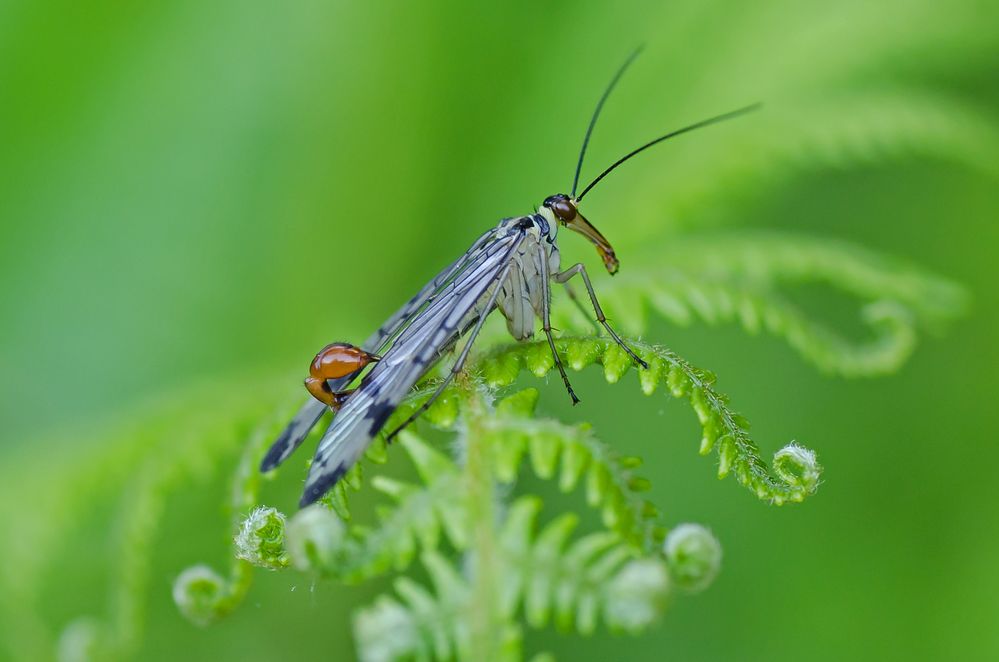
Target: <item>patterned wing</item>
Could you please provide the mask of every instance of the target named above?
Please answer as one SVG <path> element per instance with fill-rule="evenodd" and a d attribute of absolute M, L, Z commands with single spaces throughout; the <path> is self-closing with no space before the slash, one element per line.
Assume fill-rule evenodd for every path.
<path fill-rule="evenodd" d="M 363 343 L 362 348 L 375 354 L 413 320 L 418 312 L 437 296 L 455 277 L 482 262 L 489 253 L 487 249 L 497 230 L 491 229 L 478 238 L 464 255 L 439 273 L 393 315 L 371 336 Z M 324 404 L 311 398 L 306 401 L 269 449 L 260 466 L 261 472 L 267 472 L 277 467 L 294 452 L 327 410 Z M 329 381 L 334 392 L 344 389 L 352 378 L 347 378 Z"/>
<path fill-rule="evenodd" d="M 524 239 L 524 231 L 515 229 L 502 238 L 496 239 L 485 250 L 483 258 L 440 291 L 435 298 L 402 333 L 362 382 L 336 416 L 319 445 L 307 479 L 300 505 L 304 507 L 324 495 L 359 458 L 369 444 L 414 385 L 438 359 L 441 352 L 460 332 L 469 319 L 488 314 L 489 310 L 478 310 L 486 305 L 491 286 L 498 286 L 497 279 Z"/>

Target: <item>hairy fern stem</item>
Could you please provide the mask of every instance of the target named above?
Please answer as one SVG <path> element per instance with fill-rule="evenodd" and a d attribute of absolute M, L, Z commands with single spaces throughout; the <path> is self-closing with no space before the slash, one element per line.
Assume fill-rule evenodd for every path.
<path fill-rule="evenodd" d="M 490 451 L 484 429 L 489 406 L 482 391 L 466 377 L 460 387 L 465 393 L 465 428 L 461 438 L 460 449 L 464 456 L 462 475 L 468 499 L 468 516 L 472 530 L 471 545 L 466 554 L 466 566 L 471 573 L 472 598 L 469 603 L 469 659 L 489 662 L 502 659 L 503 637 L 511 629 L 500 610 L 500 575 L 501 567 L 498 557 L 497 525 L 499 514 L 496 483 L 490 460 Z"/>

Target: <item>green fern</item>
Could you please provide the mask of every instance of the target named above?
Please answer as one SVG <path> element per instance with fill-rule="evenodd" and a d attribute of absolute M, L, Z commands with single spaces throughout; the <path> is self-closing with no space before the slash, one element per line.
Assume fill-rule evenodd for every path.
<path fill-rule="evenodd" d="M 392 570 L 401 571 L 409 565 L 419 549 L 435 549 L 441 541 L 441 532 L 445 533 L 449 542 L 459 550 L 467 545 L 468 537 L 459 470 L 447 457 L 413 435 L 403 435 L 398 442 L 410 458 L 424 485 L 412 484 L 382 476 L 375 476 L 371 481 L 372 487 L 390 498 L 394 505 L 378 509 L 378 526 L 370 528 L 359 526 L 351 527 L 349 536 L 344 539 L 336 555 L 326 564 L 313 568 L 322 576 L 350 582 L 366 580 Z"/>
<path fill-rule="evenodd" d="M 355 618 L 354 628 L 361 660 L 376 662 L 401 659 L 468 659 L 472 648 L 467 630 L 460 629 L 461 617 L 470 607 L 471 587 L 443 556 L 429 550 L 421 557 L 434 585 L 433 593 L 407 577 L 399 577 L 393 585 L 400 599 L 387 596 L 380 596 L 372 607 L 359 611 Z M 505 651 L 496 659 L 519 659 L 519 633 L 505 633 Z"/>
<path fill-rule="evenodd" d="M 728 407 L 728 398 L 712 388 L 716 377 L 709 372 L 695 368 L 669 350 L 630 340 L 629 344 L 649 365 L 649 369 L 638 372 L 641 388 L 648 395 L 664 384 L 669 395 L 687 400 L 697 415 L 702 428 L 701 453 L 707 454 L 717 447 L 719 458 L 718 477 L 724 477 L 733 469 L 738 480 L 760 498 L 780 504 L 790 501 L 801 501 L 818 487 L 819 468 L 812 453 L 792 443 L 774 455 L 774 471 L 766 466 L 749 434 L 747 421 Z M 522 368 L 542 377 L 553 368 L 553 360 L 544 342 L 508 347 L 485 360 L 483 370 L 487 383 L 495 387 L 511 384 Z M 593 363 L 601 363 L 607 382 L 615 383 L 632 367 L 631 358 L 612 341 L 604 339 L 561 339 L 555 344 L 569 366 L 577 370 Z M 797 466 L 791 471 L 789 462 Z"/>
<path fill-rule="evenodd" d="M 537 497 L 523 497 L 511 505 L 501 532 L 503 591 L 501 597 L 503 614 L 510 620 L 521 607 L 530 628 L 544 628 L 553 617 L 559 629 L 568 630 L 574 626 L 583 634 L 592 633 L 601 617 L 611 628 L 637 632 L 651 624 L 660 612 L 668 592 L 669 578 L 665 562 L 655 558 L 637 559 L 636 551 L 610 532 L 594 533 L 567 544 L 567 539 L 577 524 L 575 515 L 565 514 L 537 533 L 533 528 L 542 503 Z M 460 616 L 472 608 L 473 591 L 467 582 L 439 553 L 427 550 L 421 559 L 433 582 L 433 592 L 404 577 L 395 582 L 397 597 L 383 596 L 355 617 L 355 631 L 362 658 L 371 661 L 415 658 L 466 659 L 471 647 Z M 502 631 L 496 659 L 521 659 L 521 627 L 507 623 Z"/>
<path fill-rule="evenodd" d="M 557 479 L 558 488 L 567 494 L 584 482 L 587 505 L 599 509 L 605 525 L 630 542 L 648 551 L 660 542 L 664 533 L 658 525 L 659 512 L 653 504 L 641 495 L 650 488 L 649 482 L 633 472 L 643 463 L 638 457 L 621 457 L 592 434 L 589 425 L 568 426 L 549 420 L 537 420 L 533 415 L 539 391 L 527 389 L 501 401 L 497 406 L 495 414 L 484 426 L 484 435 L 497 478 L 502 483 L 514 483 L 519 475 L 523 456 L 527 455 L 534 473 L 540 478 L 547 480 Z"/>
<path fill-rule="evenodd" d="M 207 625 L 235 609 L 249 591 L 252 565 L 278 571 L 290 567 L 332 580 L 353 583 L 407 570 L 416 558 L 432 564 L 439 584 L 447 548 L 471 559 L 491 547 L 492 565 L 516 569 L 531 554 L 532 564 L 552 570 L 514 580 L 515 569 L 484 583 L 452 569 L 481 604 L 492 604 L 475 625 L 453 620 L 458 591 L 444 597 L 404 579 L 397 582 L 400 598 L 385 598 L 357 618 L 359 642 L 389 623 L 378 618 L 411 618 L 412 652 L 441 651 L 462 655 L 483 638 L 466 634 L 485 630 L 496 635 L 471 655 L 519 655 L 522 625 L 516 619 L 520 609 L 529 628 L 548 623 L 589 633 L 601 620 L 613 629 L 638 630 L 649 626 L 672 590 L 707 584 L 721 559 L 716 545 L 696 543 L 692 555 L 671 546 L 658 508 L 643 497 L 650 483 L 635 473 L 639 459 L 618 456 L 584 425 L 572 426 L 535 417 L 537 392 L 528 388 L 489 406 L 492 391 L 513 384 L 523 368 L 541 377 L 555 366 L 546 342 L 497 347 L 480 355 L 471 371 L 485 382 L 487 396 L 467 384 L 450 388 L 426 416 L 441 429 L 458 428 L 467 439 L 469 416 L 474 414 L 477 445 L 489 475 L 476 474 L 479 498 L 470 500 L 468 469 L 413 435 L 404 435 L 399 444 L 412 461 L 420 481 L 412 483 L 379 475 L 376 468 L 390 459 L 384 437 L 373 442 L 365 457 L 330 494 L 325 504 L 334 512 L 307 510 L 289 521 L 279 511 L 258 505 L 259 478 L 253 470 L 276 423 L 250 426 L 257 414 L 236 398 L 227 405 L 217 393 L 246 393 L 245 384 L 212 389 L 207 396 L 231 413 L 224 422 L 215 416 L 200 427 L 172 412 L 190 408 L 190 398 L 161 409 L 159 428 L 142 415 L 141 436 L 154 441 L 141 451 L 124 443 L 140 432 L 121 434 L 122 444 L 94 457 L 67 457 L 64 466 L 49 467 L 49 476 L 60 489 L 95 493 L 123 489 L 120 549 L 111 605 L 106 617 L 80 619 L 64 628 L 62 647 L 127 658 L 141 641 L 148 580 L 148 560 L 166 494 L 194 476 L 206 475 L 241 444 L 244 448 L 227 506 L 234 515 L 231 569 L 224 575 L 200 565 L 178 574 L 174 597 L 190 620 Z M 909 356 L 920 330 L 938 330 L 966 306 L 961 289 L 893 260 L 838 242 L 770 234 L 731 233 L 678 239 L 661 256 L 667 267 L 635 269 L 601 285 L 601 299 L 620 327 L 641 332 L 650 308 L 674 323 L 736 321 L 749 331 L 765 330 L 779 336 L 820 368 L 849 377 L 893 371 Z M 805 499 L 819 484 L 819 469 L 813 453 L 793 443 L 778 451 L 770 468 L 762 459 L 745 422 L 714 387 L 714 378 L 664 348 L 629 340 L 651 368 L 635 372 L 643 393 L 662 392 L 690 403 L 702 427 L 701 453 L 718 452 L 718 475 L 732 474 L 760 498 L 777 504 Z M 567 493 L 582 489 L 587 503 L 598 511 L 605 529 L 570 541 L 572 518 L 557 517 L 538 533 L 510 518 L 537 502 L 522 496 L 504 516 L 490 486 L 514 483 L 526 466 Z M 857 298 L 873 337 L 865 341 L 850 341 L 790 302 L 782 287 L 819 282 Z M 23 658 L 52 646 L 29 604 L 46 558 L 25 551 L 15 561 L 24 573 L 4 577 L 4 617 L 23 626 L 12 641 Z M 619 382 L 633 366 L 627 356 L 606 338 L 564 338 L 555 343 L 567 366 L 576 370 L 599 363 L 609 383 Z M 373 525 L 352 522 L 348 494 L 369 485 L 388 499 Z M 52 523 L 72 521 L 75 505 L 55 492 L 40 507 Z M 657 577 L 655 567 L 665 568 L 674 588 L 643 595 L 631 572 Z M 427 398 L 432 383 L 416 391 L 387 426 L 401 421 Z M 516 530 L 524 541 L 519 562 L 511 559 L 508 542 Z M 496 520 L 487 546 L 473 523 Z M 557 316 L 568 329 L 581 323 L 578 313 L 562 310 Z M 432 615 L 452 614 L 444 635 Z M 572 566 L 579 571 L 564 577 L 555 570 Z M 24 548 L 50 546 L 37 537 Z M 490 591 L 498 597 L 482 603 L 480 597 Z M 41 536 L 56 535 L 54 528 L 38 531 Z"/>
<path fill-rule="evenodd" d="M 433 657 L 439 659 L 520 659 L 523 626 L 538 629 L 550 625 L 589 634 L 603 621 L 610 629 L 639 633 L 658 619 L 674 584 L 686 590 L 704 589 L 716 573 L 721 559 L 716 540 L 701 527 L 679 526 L 670 537 L 657 508 L 642 497 L 650 482 L 634 474 L 641 461 L 619 456 L 593 436 L 587 425 L 569 426 L 536 417 L 537 390 L 521 390 L 491 404 L 493 390 L 513 383 L 522 368 L 542 377 L 553 367 L 545 342 L 497 348 L 476 362 L 483 383 L 465 375 L 429 418 L 439 426 L 458 429 L 457 462 L 407 430 L 398 443 L 414 466 L 421 483 L 411 483 L 355 469 L 350 485 L 356 489 L 367 483 L 391 501 L 377 510 L 378 523 L 371 528 L 352 521 L 344 492 L 326 505 L 306 509 L 287 522 L 275 509 L 253 510 L 236 539 L 237 556 L 266 569 L 279 570 L 289 566 L 329 579 L 357 583 L 391 571 L 403 573 L 418 556 L 432 579 L 432 590 L 402 575 L 395 582 L 396 597 L 384 596 L 356 615 L 355 632 L 363 660 Z M 712 386 L 713 378 L 665 349 L 631 341 L 650 368 L 639 372 L 641 390 L 650 395 L 661 385 L 668 395 L 688 400 L 703 427 L 702 454 L 718 447 L 720 476 L 733 471 L 741 483 L 774 504 L 801 500 L 817 488 L 820 470 L 812 452 L 793 444 L 776 454 L 772 471 L 761 459 L 743 421 Z M 523 495 L 505 508 L 496 501 L 496 485 L 514 482 L 527 464 L 540 479 L 555 481 L 561 491 L 572 492 L 584 484 L 586 502 L 599 510 L 605 529 L 571 539 L 579 521 L 577 515 L 563 514 L 537 530 L 542 500 Z M 568 366 L 578 370 L 599 362 L 609 383 L 617 382 L 630 368 L 630 358 L 611 340 L 565 337 L 556 346 Z M 198 611 L 195 620 L 205 622 L 229 612 L 235 590 L 207 590 L 210 579 L 190 569 L 196 581 L 177 582 L 178 603 L 218 611 L 210 617 Z M 467 572 L 458 571 L 445 556 L 444 537 L 451 549 L 462 555 Z M 427 397 L 428 388 L 415 393 L 396 416 L 403 416 Z M 383 449 L 371 453 L 381 461 Z"/>
<path fill-rule="evenodd" d="M 637 632 L 649 626 L 660 613 L 668 591 L 668 574 L 665 562 L 652 553 L 643 559 L 637 550 L 612 532 L 594 532 L 570 542 L 569 538 L 578 524 L 578 515 L 566 513 L 554 519 L 539 531 L 535 531 L 536 520 L 542 509 L 542 500 L 536 497 L 521 497 L 510 507 L 500 535 L 504 558 L 503 574 L 504 579 L 503 609 L 512 616 L 521 602 L 527 624 L 534 628 L 545 628 L 551 620 L 562 631 L 575 627 L 582 634 L 593 633 L 600 615 L 610 628 Z M 643 590 L 637 594 L 630 590 L 632 583 L 641 586 Z M 642 575 L 642 580 L 635 583 L 632 574 Z"/>
<path fill-rule="evenodd" d="M 632 573 L 648 573 L 643 585 L 661 575 L 684 576 L 670 564 L 659 510 L 642 496 L 650 484 L 634 473 L 641 461 L 618 456 L 584 425 L 569 426 L 534 416 L 538 393 L 530 388 L 506 397 L 478 419 L 479 442 L 496 483 L 514 483 L 526 462 L 541 479 L 554 480 L 565 493 L 584 487 L 587 504 L 598 509 L 606 529 L 568 542 L 574 518 L 558 517 L 534 537 L 532 528 L 540 502 L 526 497 L 512 505 L 495 540 L 504 572 L 503 591 L 493 613 L 505 633 L 494 650 L 519 654 L 520 626 L 513 619 L 520 604 L 528 627 L 540 627 L 552 620 L 557 626 L 589 633 L 601 619 L 613 629 L 640 630 L 654 621 L 669 591 L 645 595 L 630 578 Z M 309 509 L 288 523 L 279 511 L 256 506 L 260 479 L 253 471 L 275 424 L 260 425 L 246 445 L 231 488 L 230 511 L 245 515 L 234 529 L 233 565 L 227 578 L 202 565 L 180 573 L 173 593 L 184 614 L 196 623 L 209 624 L 236 608 L 250 587 L 250 564 L 278 571 L 290 565 L 336 581 L 356 582 L 407 569 L 415 558 L 432 559 L 441 581 L 441 545 L 445 537 L 451 548 L 470 556 L 475 536 L 467 509 L 465 469 L 412 434 L 403 435 L 399 444 L 413 462 L 422 483 L 410 483 L 377 475 L 365 479 L 363 470 L 386 462 L 388 449 L 381 437 L 332 494 L 327 505 L 340 515 L 321 518 Z M 744 422 L 715 389 L 713 375 L 693 367 L 665 348 L 629 341 L 651 366 L 637 373 L 640 388 L 647 394 L 660 390 L 689 402 L 702 425 L 701 453 L 718 450 L 720 476 L 731 472 L 759 497 L 777 503 L 801 500 L 818 486 L 819 472 L 813 453 L 793 444 L 776 453 L 772 470 L 762 460 Z M 141 634 L 147 571 L 144 563 L 166 489 L 191 474 L 210 470 L 214 460 L 202 445 L 197 453 L 147 457 L 146 469 L 133 475 L 134 493 L 122 518 L 124 560 L 108 622 L 82 619 L 65 630 L 63 645 L 121 656 L 132 652 Z M 823 277 L 858 295 L 879 291 L 928 320 L 946 319 L 959 292 L 870 260 L 843 261 L 834 249 L 840 272 L 823 266 L 814 248 L 805 267 L 775 249 L 760 267 L 751 260 L 753 243 L 714 242 L 729 273 L 716 267 L 701 267 L 719 278 L 745 279 L 750 272 L 760 281 Z M 490 390 L 513 384 L 522 368 L 542 377 L 555 365 L 545 342 L 500 347 L 480 357 L 476 369 Z M 609 383 L 618 382 L 632 367 L 629 358 L 613 343 L 600 338 L 562 338 L 556 348 L 572 370 L 600 364 Z M 407 579 L 396 583 L 404 602 L 418 600 L 422 610 L 412 623 L 416 653 L 427 643 L 460 654 L 463 634 L 426 636 L 436 598 Z M 367 483 L 390 499 L 373 528 L 351 523 L 347 494 Z M 472 387 L 453 387 L 429 412 L 428 420 L 446 429 L 467 417 Z M 359 642 L 379 627 L 378 613 L 397 618 L 409 609 L 387 597 L 357 617 Z M 425 399 L 430 388 L 417 390 L 394 416 L 399 422 Z M 177 451 L 172 425 L 166 424 L 161 435 L 166 453 Z M 608 289 L 612 307 L 618 304 L 629 283 Z M 518 578 L 514 569 L 525 566 L 529 554 L 535 574 Z M 218 449 L 231 448 L 243 434 L 228 434 Z M 698 576 L 707 577 L 718 562 L 709 560 Z M 515 551 L 509 542 L 517 536 L 525 543 Z M 456 605 L 454 593 L 446 599 L 448 610 Z M 578 570 L 567 575 L 558 574 L 568 566 Z M 939 296 L 917 296 L 938 290 Z M 173 465 L 169 456 L 185 460 Z"/>

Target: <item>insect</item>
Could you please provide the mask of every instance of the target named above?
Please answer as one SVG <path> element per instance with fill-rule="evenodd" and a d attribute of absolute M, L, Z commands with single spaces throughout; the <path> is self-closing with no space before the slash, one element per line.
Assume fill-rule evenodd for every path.
<path fill-rule="evenodd" d="M 314 359 L 305 385 L 314 398 L 305 403 L 269 450 L 260 467 L 265 473 L 279 465 L 298 447 L 328 408 L 336 413 L 317 448 L 300 503 L 304 507 L 321 498 L 359 458 L 413 386 L 462 338 L 467 338 L 451 369 L 423 405 L 386 437 L 389 441 L 430 407 L 464 365 L 471 348 L 488 315 L 498 308 L 506 320 L 509 333 L 520 342 L 533 337 L 538 317 L 563 383 L 574 404 L 579 402 L 556 350 L 550 319 L 551 283 L 564 284 L 570 296 L 575 299 L 567 281 L 578 276 L 584 284 L 597 321 L 638 366 L 649 367 L 617 334 L 606 319 L 584 265 L 579 262 L 562 271 L 556 234 L 561 226 L 577 232 L 593 243 L 609 274 L 617 272 L 620 263 L 609 241 L 580 213 L 579 204 L 588 193 L 613 170 L 646 149 L 681 134 L 749 112 L 753 105 L 707 119 L 667 133 L 637 148 L 611 164 L 576 195 L 583 161 L 592 131 L 607 98 L 640 50 L 631 54 L 615 74 L 599 100 L 585 134 L 570 194 L 559 193 L 545 198 L 534 214 L 506 218 L 480 236 L 465 254 L 434 277 L 359 347 L 346 343 L 329 344 Z M 353 390 L 344 390 L 370 364 L 371 369 Z"/>

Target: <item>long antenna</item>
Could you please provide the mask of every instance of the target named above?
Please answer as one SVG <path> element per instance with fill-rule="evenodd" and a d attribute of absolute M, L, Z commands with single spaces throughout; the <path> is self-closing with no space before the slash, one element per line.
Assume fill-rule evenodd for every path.
<path fill-rule="evenodd" d="M 575 192 L 577 188 L 581 172 L 581 169 L 590 138 L 596 122 L 605 102 L 624 73 L 629 66 L 643 50 L 644 46 L 639 46 L 632 52 L 618 70 L 607 87 L 599 100 L 586 131 L 576 168 L 571 191 L 571 197 L 575 198 Z"/>
<path fill-rule="evenodd" d="M 611 172 L 626 161 L 647 149 L 663 141 L 700 128 L 731 119 L 756 110 L 761 107 L 762 103 L 757 103 L 745 107 L 703 120 L 668 133 L 645 144 L 633 150 L 615 162 L 587 185 L 579 196 L 574 199 L 578 202 L 582 200 L 585 195 L 598 183 Z"/>

